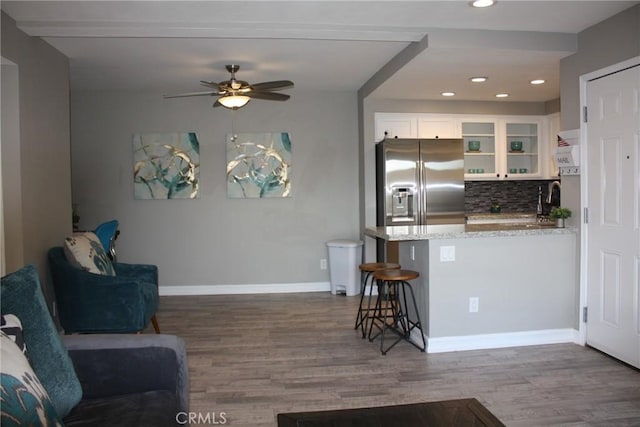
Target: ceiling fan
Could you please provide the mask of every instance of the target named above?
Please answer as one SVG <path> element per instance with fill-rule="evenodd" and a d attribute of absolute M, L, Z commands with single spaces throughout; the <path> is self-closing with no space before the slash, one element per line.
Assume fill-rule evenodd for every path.
<path fill-rule="evenodd" d="M 213 105 L 213 107 L 222 106 L 234 110 L 241 108 L 247 104 L 252 98 L 276 101 L 286 101 L 291 97 L 285 94 L 274 92 L 275 91 L 290 88 L 294 86 L 294 82 L 287 80 L 281 80 L 250 84 L 248 82 L 236 79 L 235 74 L 239 69 L 240 65 L 226 65 L 226 69 L 231 75 L 230 79 L 219 83 L 207 81 L 200 81 L 201 85 L 214 89 L 209 91 L 185 93 L 172 95 L 164 95 L 164 98 L 188 97 L 193 96 L 220 96 Z"/>

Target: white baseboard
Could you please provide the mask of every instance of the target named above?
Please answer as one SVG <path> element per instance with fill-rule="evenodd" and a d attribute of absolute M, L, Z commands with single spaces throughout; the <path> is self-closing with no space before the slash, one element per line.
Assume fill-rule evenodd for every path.
<path fill-rule="evenodd" d="M 232 285 L 228 284 L 214 285 L 178 286 L 159 286 L 159 296 L 185 296 L 208 295 L 256 294 L 281 293 L 318 292 L 326 292 L 330 291 L 330 282 L 306 282 L 304 283 L 266 284 L 244 284 Z"/>
<path fill-rule="evenodd" d="M 538 345 L 554 344 L 559 343 L 579 343 L 579 332 L 573 328 L 561 329 L 541 330 L 505 333 L 487 334 L 475 335 L 427 338 L 427 352 L 432 353 L 473 350 Z M 411 339 L 415 342 L 420 342 L 418 332 L 415 336 L 413 330 Z"/>
<path fill-rule="evenodd" d="M 486 349 L 562 343 L 580 343 L 579 332 L 574 329 L 563 329 L 541 330 L 505 333 L 471 335 L 431 338 L 427 337 L 427 353 L 434 353 Z M 160 296 L 182 296 L 215 295 L 286 293 L 313 292 L 331 292 L 330 282 L 308 282 L 306 283 L 268 284 L 213 285 L 179 286 L 159 286 L 159 292 Z M 411 340 L 422 346 L 418 330 L 413 330 L 411 334 Z M 377 289 L 373 288 L 374 296 Z"/>

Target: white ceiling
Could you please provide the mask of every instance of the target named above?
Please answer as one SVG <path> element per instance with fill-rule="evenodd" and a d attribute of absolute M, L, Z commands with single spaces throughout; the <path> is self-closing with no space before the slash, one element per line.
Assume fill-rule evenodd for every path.
<path fill-rule="evenodd" d="M 229 77 L 223 65 L 234 63 L 241 66 L 238 77 L 251 83 L 288 78 L 296 83 L 288 92 L 295 97 L 295 90 L 358 90 L 382 67 L 411 43 L 427 38 L 427 48 L 375 91 L 371 97 L 406 99 L 442 99 L 441 91 L 456 91 L 456 100 L 494 100 L 497 92 L 510 92 L 509 101 L 545 101 L 559 97 L 559 60 L 576 51 L 576 33 L 640 2 L 636 1 L 544 1 L 500 0 L 494 7 L 483 9 L 470 8 L 467 1 L 209 1 L 2 1 L 1 8 L 29 35 L 40 36 L 70 58 L 72 90 L 156 91 L 164 93 L 201 91 L 200 80 L 222 81 Z M 471 84 L 467 78 L 475 75 L 486 75 L 490 80 L 483 84 Z M 533 78 L 544 78 L 547 84 L 534 87 L 527 82 Z"/>

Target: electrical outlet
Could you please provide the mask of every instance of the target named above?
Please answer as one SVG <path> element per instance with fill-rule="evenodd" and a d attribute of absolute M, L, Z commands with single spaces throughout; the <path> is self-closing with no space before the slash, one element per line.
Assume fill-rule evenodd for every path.
<path fill-rule="evenodd" d="M 320 269 L 323 270 L 327 270 L 327 259 L 321 259 L 320 262 Z"/>
<path fill-rule="evenodd" d="M 440 261 L 443 262 L 450 262 L 455 261 L 455 246 L 441 246 L 440 249 Z"/>
<path fill-rule="evenodd" d="M 479 298 L 477 297 L 470 297 L 469 300 L 469 312 L 472 313 L 477 313 L 479 310 Z"/>
<path fill-rule="evenodd" d="M 410 250 L 410 257 L 413 262 L 415 259 L 415 246 L 413 245 L 411 245 Z"/>

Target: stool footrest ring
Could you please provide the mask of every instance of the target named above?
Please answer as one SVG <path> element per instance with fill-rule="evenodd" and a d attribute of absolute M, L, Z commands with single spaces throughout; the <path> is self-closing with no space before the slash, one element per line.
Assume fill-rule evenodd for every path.
<path fill-rule="evenodd" d="M 368 337 L 371 342 L 381 336 L 380 351 L 384 355 L 401 341 L 405 340 L 423 352 L 426 352 L 426 341 L 412 285 L 406 281 L 405 277 L 415 278 L 419 276 L 417 272 L 397 270 L 393 271 L 376 272 L 374 277 L 378 286 L 378 296 L 374 307 L 369 313 L 369 326 Z M 417 329 L 422 340 L 422 347 L 411 339 L 411 332 Z M 385 347 L 385 336 L 390 331 L 399 337 Z M 408 299 L 411 301 L 415 319 L 409 315 Z M 373 331 L 375 326 L 377 333 Z"/>

